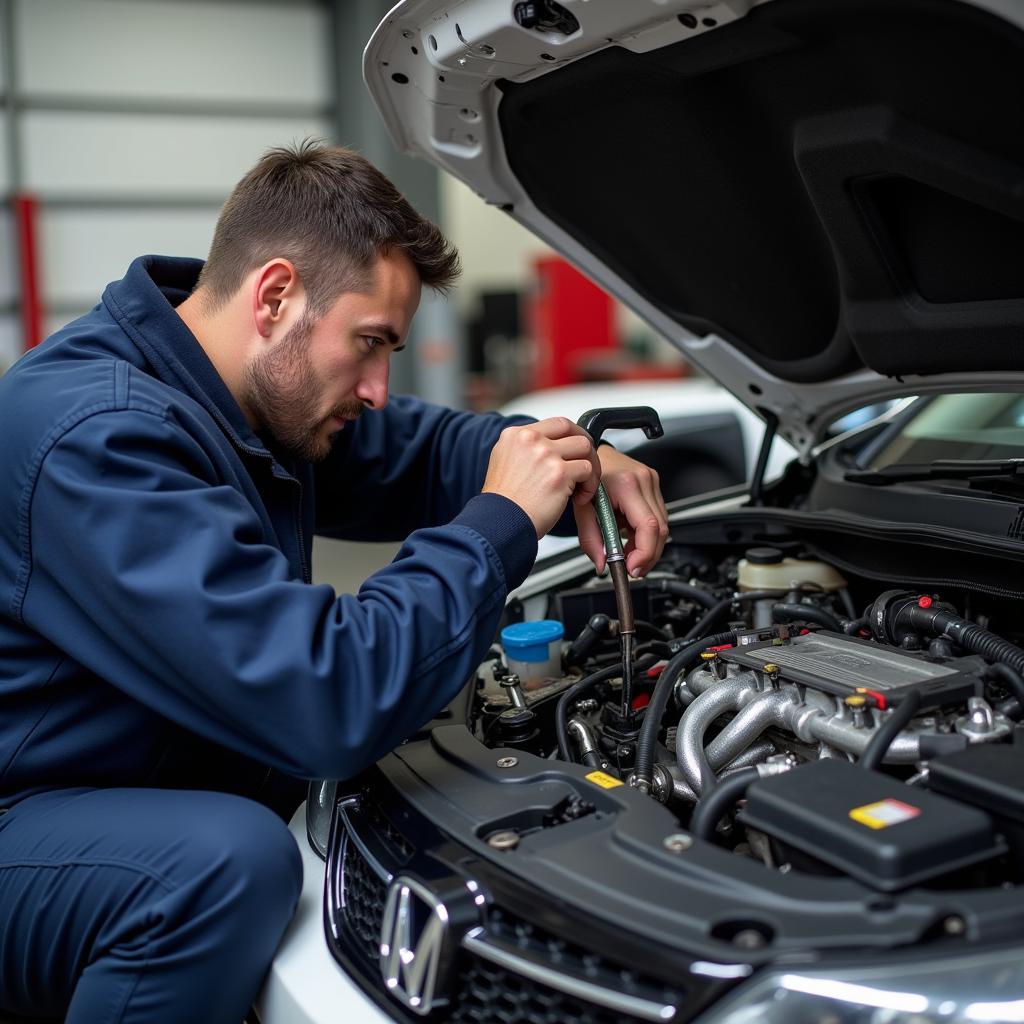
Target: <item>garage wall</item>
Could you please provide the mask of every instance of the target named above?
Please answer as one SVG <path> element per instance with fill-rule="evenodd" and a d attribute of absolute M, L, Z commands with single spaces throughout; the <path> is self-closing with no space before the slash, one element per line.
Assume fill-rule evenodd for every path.
<path fill-rule="evenodd" d="M 21 352 L 16 254 L 11 223 L 11 194 L 20 191 L 36 195 L 41 205 L 38 226 L 42 293 L 49 332 L 91 307 L 108 281 L 121 276 L 131 259 L 143 252 L 204 256 L 219 208 L 230 188 L 265 149 L 311 136 L 334 138 L 335 124 L 331 5 L 315 0 L 289 0 L 288 4 L 244 0 L 0 0 L 0 196 L 0 370 Z"/>

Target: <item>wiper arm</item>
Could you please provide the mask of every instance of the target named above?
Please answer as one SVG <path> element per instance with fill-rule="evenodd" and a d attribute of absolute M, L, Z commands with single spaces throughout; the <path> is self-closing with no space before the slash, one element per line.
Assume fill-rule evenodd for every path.
<path fill-rule="evenodd" d="M 999 460 L 938 460 L 925 464 L 897 464 L 876 470 L 850 471 L 843 476 L 846 481 L 880 486 L 898 482 L 939 479 L 965 479 L 986 478 L 992 480 L 1012 480 L 1024 482 L 1024 458 Z"/>

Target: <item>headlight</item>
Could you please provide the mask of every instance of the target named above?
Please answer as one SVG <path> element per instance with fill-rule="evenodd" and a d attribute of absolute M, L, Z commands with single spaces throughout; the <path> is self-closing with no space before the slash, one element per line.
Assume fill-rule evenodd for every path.
<path fill-rule="evenodd" d="M 698 1020 L 700 1024 L 973 1024 L 979 1022 L 1024 1022 L 1024 950 L 1018 947 L 950 958 L 939 957 L 931 961 L 825 970 L 776 969 L 757 976 Z"/>

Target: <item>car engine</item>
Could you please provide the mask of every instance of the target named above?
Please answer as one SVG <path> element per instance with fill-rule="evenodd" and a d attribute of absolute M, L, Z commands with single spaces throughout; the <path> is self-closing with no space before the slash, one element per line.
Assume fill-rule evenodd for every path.
<path fill-rule="evenodd" d="M 546 595 L 545 620 L 509 624 L 478 675 L 469 723 L 486 747 L 525 751 L 552 760 L 579 762 L 613 784 L 631 785 L 672 810 L 683 829 L 776 870 L 849 876 L 884 892 L 942 879 L 970 867 L 972 884 L 988 886 L 1016 881 L 1024 862 L 1019 823 L 1024 822 L 1024 801 L 1017 788 L 1023 763 L 1024 651 L 990 629 L 984 612 L 967 617 L 941 594 L 878 588 L 865 579 L 848 580 L 834 567 L 795 544 L 783 549 L 761 544 L 723 557 L 670 546 L 659 569 L 630 587 L 636 616 L 635 689 L 625 707 L 612 585 L 599 577 Z M 542 642 L 532 661 L 524 659 L 519 640 L 524 631 Z M 524 618 L 528 609 L 513 602 L 508 619 Z M 914 818 L 912 828 L 890 828 Z"/>

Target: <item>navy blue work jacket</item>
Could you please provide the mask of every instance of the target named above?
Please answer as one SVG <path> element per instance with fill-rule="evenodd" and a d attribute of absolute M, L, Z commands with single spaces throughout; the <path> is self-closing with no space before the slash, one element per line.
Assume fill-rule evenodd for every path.
<path fill-rule="evenodd" d="M 0 381 L 0 807 L 39 790 L 73 786 L 196 786 L 246 791 L 271 767 L 294 777 L 346 778 L 395 746 L 453 698 L 487 652 L 508 591 L 523 580 L 537 554 L 535 532 L 523 510 L 502 496 L 479 494 L 493 442 L 510 419 L 453 412 L 401 396 L 345 427 L 328 459 L 314 467 L 274 452 L 253 430 L 191 332 L 173 309 L 194 288 L 200 261 L 144 256 L 106 290 L 99 305 L 24 357 Z M 314 531 L 343 539 L 406 540 L 393 563 L 370 577 L 356 596 L 337 596 L 330 586 L 310 584 L 310 557 Z"/>

